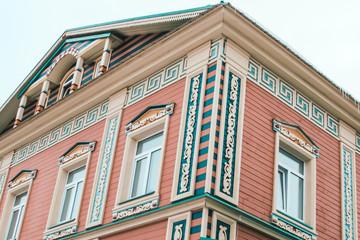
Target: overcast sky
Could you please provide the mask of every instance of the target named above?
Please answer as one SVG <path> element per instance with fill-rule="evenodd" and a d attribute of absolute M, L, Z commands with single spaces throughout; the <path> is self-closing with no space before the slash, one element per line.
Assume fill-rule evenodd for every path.
<path fill-rule="evenodd" d="M 0 64 L 2 69 L 0 80 L 0 107 L 2 105 L 65 30 L 71 28 L 146 15 L 186 9 L 219 3 L 219 0 L 171 0 L 133 0 L 103 1 L 87 0 L 64 0 L 60 1 L 44 0 L 1 1 L 0 14 Z M 229 2 L 234 6 L 247 14 L 290 46 L 330 79 L 354 97 L 360 101 L 360 74 L 356 71 L 360 70 L 360 0 L 344 0 L 340 1 L 330 0 L 235 0 Z"/>

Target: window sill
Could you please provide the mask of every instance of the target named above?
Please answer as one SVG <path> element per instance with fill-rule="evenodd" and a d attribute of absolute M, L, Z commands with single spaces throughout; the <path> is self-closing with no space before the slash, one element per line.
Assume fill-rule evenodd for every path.
<path fill-rule="evenodd" d="M 117 205 L 113 210 L 113 221 L 122 220 L 120 219 L 124 218 L 139 214 L 143 212 L 149 211 L 153 209 L 158 207 L 159 201 L 159 194 L 155 192 L 152 192 L 147 194 L 143 195 L 117 203 Z M 119 215 L 124 215 L 120 218 Z"/>
<path fill-rule="evenodd" d="M 290 225 L 300 231 L 297 232 L 302 232 L 311 236 L 313 238 L 311 239 L 316 239 L 317 235 L 317 234 L 313 227 L 305 223 L 298 219 L 296 219 L 293 217 L 279 210 L 277 210 L 271 214 L 271 222 L 276 225 L 280 226 L 280 225 L 284 226 L 285 225 Z M 280 224 L 276 224 L 276 221 L 280 222 Z"/>
<path fill-rule="evenodd" d="M 62 223 L 61 223 L 48 227 L 44 233 L 43 232 L 44 238 L 45 239 L 57 239 L 61 237 L 71 235 L 77 233 L 78 223 L 76 219 L 73 219 Z"/>

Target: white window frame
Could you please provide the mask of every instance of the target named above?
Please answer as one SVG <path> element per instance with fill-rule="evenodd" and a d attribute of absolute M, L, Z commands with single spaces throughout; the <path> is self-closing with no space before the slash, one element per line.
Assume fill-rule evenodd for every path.
<path fill-rule="evenodd" d="M 148 139 L 160 133 L 162 133 L 162 138 L 164 137 L 163 130 L 159 132 L 155 133 L 142 139 L 137 141 L 136 146 L 134 161 L 134 164 L 132 170 L 131 185 L 129 193 L 129 199 L 135 198 L 149 193 L 146 192 L 147 187 L 148 179 L 150 171 L 151 159 L 151 154 L 156 151 L 159 150 L 161 155 L 162 144 L 151 149 L 145 152 L 139 153 L 141 154 L 136 154 L 138 147 L 138 146 L 140 142 Z M 132 196 L 132 192 L 133 192 L 136 170 L 137 163 L 141 160 L 145 158 L 143 157 L 146 157 L 146 175 L 145 173 L 146 184 L 144 184 L 142 191 L 143 193 L 138 196 Z M 160 154 L 160 158 L 161 160 L 161 156 Z"/>
<path fill-rule="evenodd" d="M 44 235 L 46 235 L 69 228 L 73 227 L 78 225 L 78 222 L 84 190 L 86 187 L 86 182 L 88 170 L 89 161 L 91 157 L 91 152 L 89 152 L 81 156 L 66 163 L 61 165 L 59 169 L 54 191 L 51 205 L 47 223 Z M 63 200 L 65 193 L 65 188 L 68 175 L 71 172 L 83 166 L 85 166 L 84 180 L 82 191 L 80 194 L 80 207 L 75 215 L 75 219 L 71 219 L 67 221 L 60 222 L 60 218 L 63 205 Z"/>
<path fill-rule="evenodd" d="M 159 193 L 162 171 L 165 150 L 166 146 L 167 134 L 170 116 L 167 115 L 162 118 L 154 122 L 148 124 L 134 131 L 127 134 L 123 160 L 120 174 L 120 178 L 118 186 L 118 190 L 115 203 L 115 206 L 113 210 L 115 212 L 152 200 L 159 197 Z M 132 198 L 130 198 L 131 189 L 132 185 L 128 184 L 132 181 L 133 173 L 135 165 L 134 163 L 135 159 L 137 144 L 138 142 L 147 138 L 154 135 L 159 132 L 163 132 L 163 136 L 162 141 L 159 165 L 159 174 L 154 192 L 153 192 Z"/>
<path fill-rule="evenodd" d="M 304 219 L 304 204 L 306 191 L 305 190 L 305 185 L 304 187 L 306 173 L 305 172 L 305 162 L 290 153 L 289 153 L 284 149 L 280 148 L 279 151 L 281 150 L 286 152 L 298 161 L 300 161 L 303 167 L 303 174 L 296 172 L 295 170 L 288 166 L 279 162 L 278 163 L 278 172 L 282 171 L 283 175 L 283 184 L 285 185 L 283 193 L 284 204 L 284 208 L 280 209 L 279 208 L 277 209 L 283 211 L 286 213 L 290 215 L 289 211 L 289 207 L 288 203 L 291 201 L 289 201 L 290 191 L 290 187 L 291 187 L 289 183 L 290 181 L 289 176 L 292 174 L 302 179 L 303 181 L 302 197 L 301 201 L 302 207 L 302 218 L 297 218 L 299 217 L 291 216 L 301 221 L 305 220 Z M 279 184 L 276 185 L 279 186 Z"/>
<path fill-rule="evenodd" d="M 81 167 L 72 170 L 68 172 L 66 180 L 66 184 L 64 188 L 62 200 L 61 209 L 59 216 L 59 224 L 61 224 L 72 220 L 71 216 L 74 209 L 75 204 L 76 205 L 75 200 L 76 202 L 77 194 L 78 194 L 81 196 L 82 193 L 84 188 L 84 183 L 85 179 L 84 177 L 81 179 L 80 180 L 69 183 L 67 183 L 70 173 L 75 171 L 81 168 L 85 168 L 83 169 L 84 173 L 83 173 L 85 176 L 85 171 L 86 167 L 84 166 L 79 166 Z M 72 210 L 70 210 L 70 216 L 67 216 L 65 220 L 62 221 L 61 219 L 64 209 L 66 194 L 67 190 L 71 188 L 74 188 L 74 194 L 72 198 L 71 199 L 71 203 L 70 205 Z M 79 193 L 78 191 L 78 184 L 81 183 L 82 181 L 83 186 Z M 77 211 L 80 209 L 78 209 L 74 211 Z M 77 200 L 80 201 L 80 200 L 81 199 Z"/>
<path fill-rule="evenodd" d="M 298 226 L 300 226 L 307 230 L 316 234 L 316 156 L 313 154 L 307 151 L 299 145 L 295 143 L 278 132 L 276 132 L 275 149 L 274 174 L 273 193 L 273 200 L 272 213 L 277 215 Z M 280 148 L 286 151 L 298 159 L 304 162 L 304 181 L 303 186 L 304 190 L 303 195 L 303 218 L 302 220 L 290 215 L 282 209 L 277 208 L 278 175 L 279 167 L 279 154 Z M 290 128 L 289 126 L 286 127 Z"/>
<path fill-rule="evenodd" d="M 17 233 L 16 234 L 15 239 L 18 239 L 19 233 L 20 233 L 24 218 L 25 218 L 26 210 L 29 199 L 33 179 L 24 183 L 13 188 L 8 190 L 7 195 L 3 209 L 2 215 L 0 223 L 0 239 L 6 239 L 8 232 L 12 215 L 14 202 L 17 196 L 27 191 L 27 195 L 26 200 L 24 204 L 23 213 L 19 220 L 18 221 Z"/>

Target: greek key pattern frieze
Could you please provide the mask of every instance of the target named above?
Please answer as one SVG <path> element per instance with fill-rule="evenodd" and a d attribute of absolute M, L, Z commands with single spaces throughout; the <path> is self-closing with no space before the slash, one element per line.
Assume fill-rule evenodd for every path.
<path fill-rule="evenodd" d="M 250 59 L 248 69 L 248 78 L 276 97 L 289 106 L 330 134 L 336 138 L 340 137 L 339 136 L 339 121 L 334 117 L 326 111 L 312 101 L 307 98 L 301 93 L 274 73 L 254 60 L 255 59 Z"/>
<path fill-rule="evenodd" d="M 221 38 L 212 42 L 210 49 L 209 64 L 219 59 L 225 61 L 225 48 L 226 40 L 222 38 Z"/>
<path fill-rule="evenodd" d="M 230 72 L 229 75 L 229 79 L 227 96 L 226 105 L 226 119 L 224 129 L 224 136 L 221 173 L 221 178 L 220 191 L 225 194 L 231 197 L 233 196 L 234 173 L 235 155 L 236 155 L 237 129 L 238 129 L 237 122 L 239 110 L 240 86 L 241 81 L 239 77 Z"/>
<path fill-rule="evenodd" d="M 13 166 L 47 149 L 64 140 L 85 129 L 91 126 L 105 118 L 108 108 L 108 100 L 102 103 L 79 115 L 72 119 L 48 132 L 42 136 L 16 150 L 15 151 L 11 164 Z"/>
<path fill-rule="evenodd" d="M 151 76 L 133 85 L 128 89 L 126 101 L 125 106 L 128 106 L 137 102 L 144 98 L 177 81 L 184 77 L 186 73 L 186 58 L 183 58 L 168 66 Z"/>
<path fill-rule="evenodd" d="M 342 179 L 344 187 L 344 203 L 342 203 L 346 206 L 344 207 L 345 228 L 345 240 L 348 240 L 355 239 L 354 230 L 354 201 L 353 192 L 354 194 L 353 185 L 353 167 L 352 169 L 354 159 L 352 158 L 354 157 L 350 152 L 345 149 L 343 149 L 343 162 L 344 170 L 343 168 L 344 173 L 343 176 L 344 178 Z"/>
<path fill-rule="evenodd" d="M 202 73 L 201 75 L 196 76 L 191 79 L 191 84 L 188 105 L 188 110 L 186 120 L 186 126 L 183 145 L 183 151 L 181 161 L 178 194 L 180 194 L 190 191 L 190 185 L 189 185 L 191 177 L 192 171 L 192 163 L 194 155 L 194 148 L 196 137 L 197 118 L 198 114 L 201 89 L 202 81 Z"/>

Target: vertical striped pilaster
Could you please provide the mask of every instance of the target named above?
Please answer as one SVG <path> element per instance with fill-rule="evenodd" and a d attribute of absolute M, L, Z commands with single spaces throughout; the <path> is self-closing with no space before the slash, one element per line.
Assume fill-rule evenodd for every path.
<path fill-rule="evenodd" d="M 191 221 L 190 236 L 190 240 L 196 240 L 200 238 L 201 228 L 202 219 L 203 215 L 203 210 L 201 209 L 202 210 L 194 211 L 192 212 L 191 217 Z"/>

